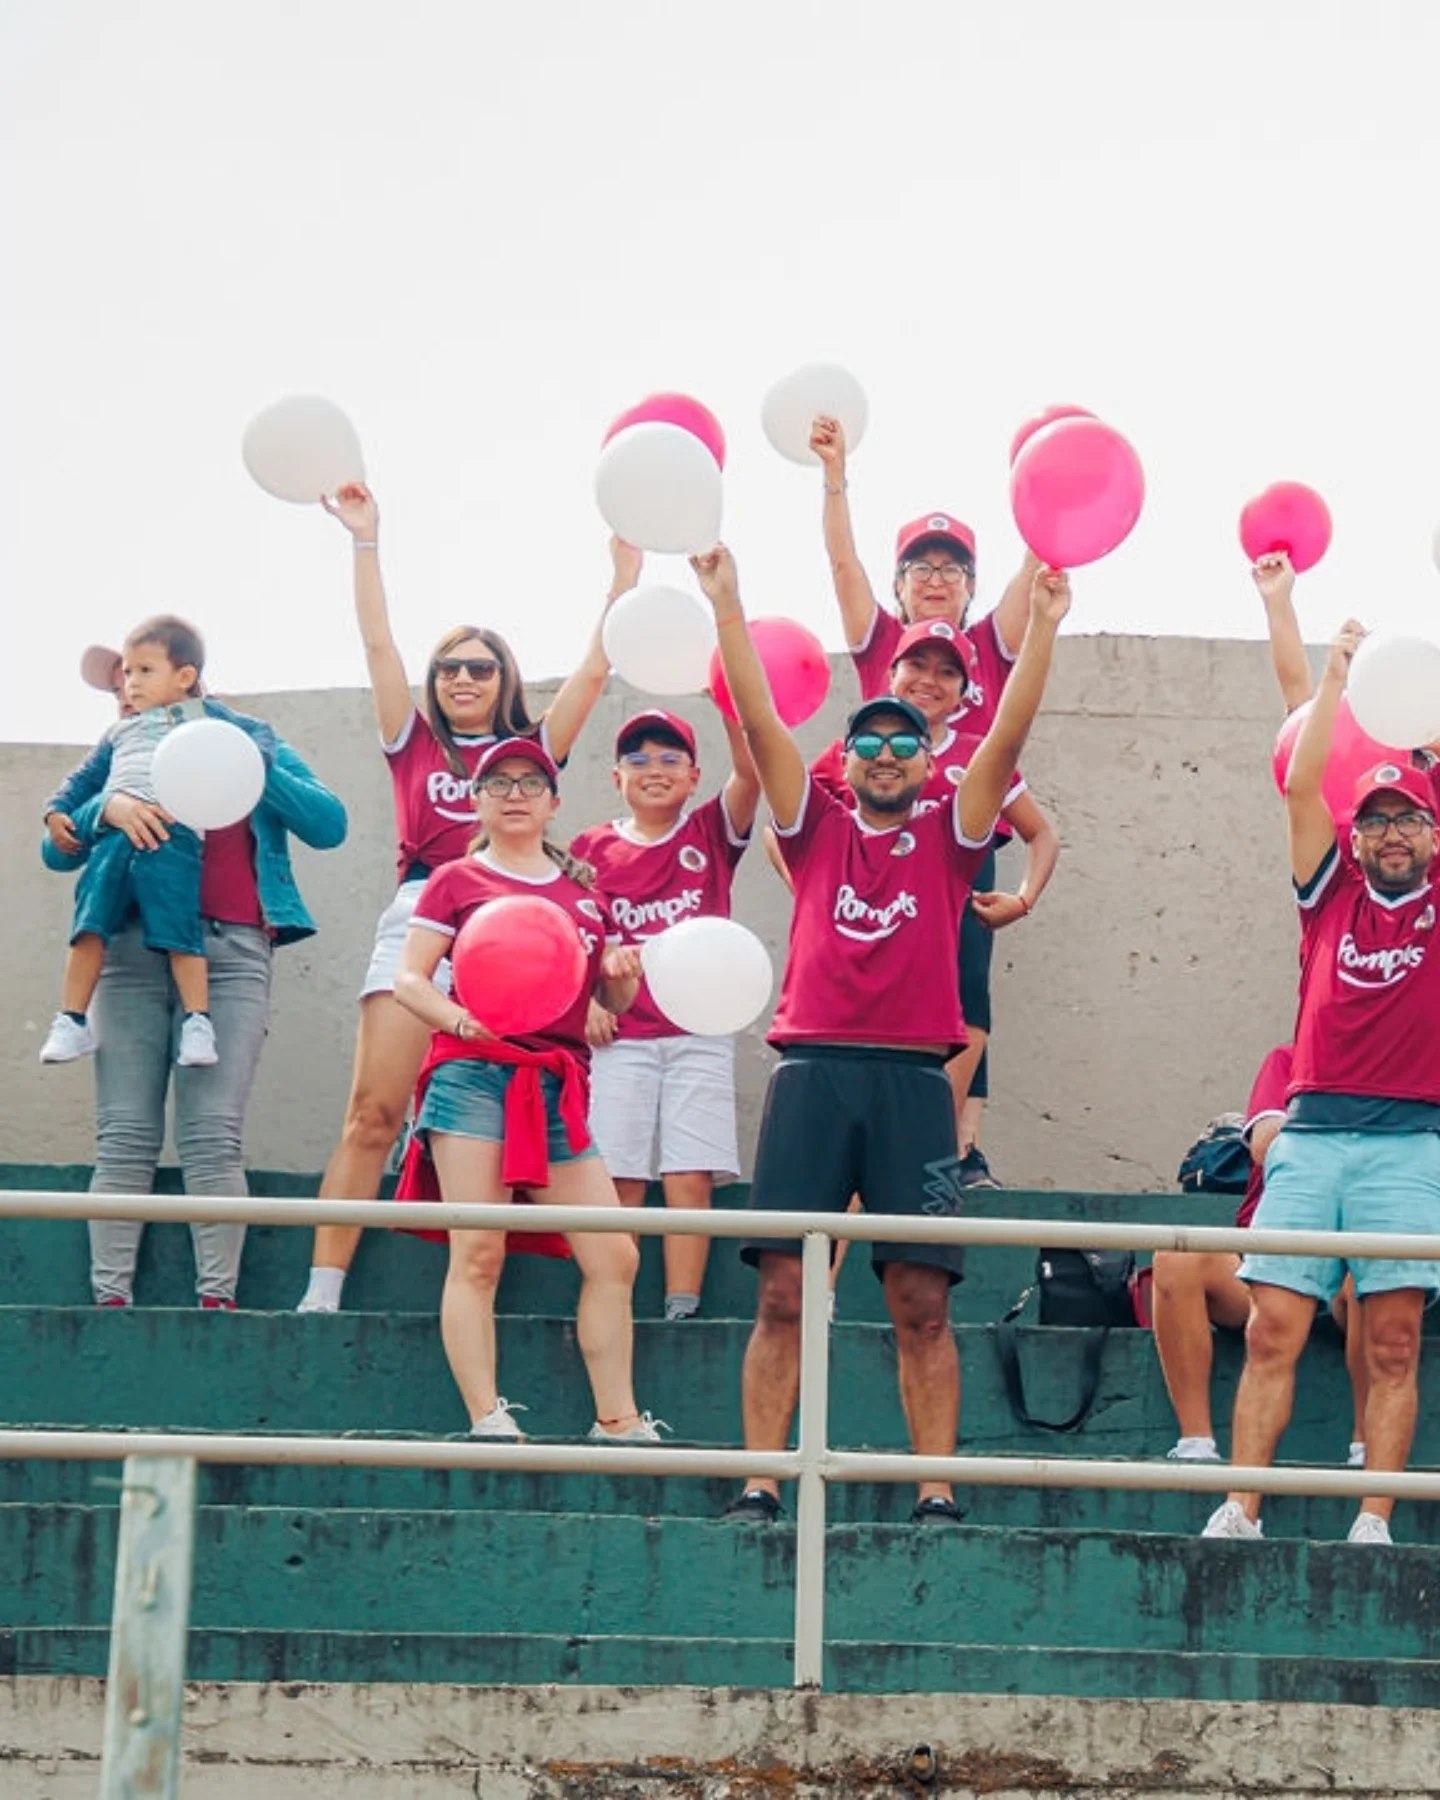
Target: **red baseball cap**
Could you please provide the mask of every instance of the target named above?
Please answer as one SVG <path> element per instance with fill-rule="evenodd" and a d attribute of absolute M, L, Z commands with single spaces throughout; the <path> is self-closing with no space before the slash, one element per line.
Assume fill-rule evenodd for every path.
<path fill-rule="evenodd" d="M 892 670 L 904 658 L 918 647 L 938 643 L 940 647 L 948 650 L 963 674 L 970 675 L 978 664 L 978 657 L 971 640 L 954 625 L 944 619 L 929 619 L 912 624 L 904 632 L 899 641 L 890 666 Z"/>
<path fill-rule="evenodd" d="M 897 564 L 905 560 L 913 547 L 926 540 L 942 540 L 957 546 L 973 564 L 976 557 L 975 534 L 969 526 L 947 514 L 936 512 L 925 515 L 902 526 L 897 534 L 895 560 Z"/>
<path fill-rule="evenodd" d="M 1374 766 L 1358 779 L 1355 790 L 1353 813 L 1358 816 L 1370 798 L 1381 792 L 1394 792 L 1413 802 L 1433 817 L 1436 809 L 1436 794 L 1428 773 L 1412 766 L 1387 761 Z"/>
<path fill-rule="evenodd" d="M 502 761 L 509 759 L 524 759 L 533 763 L 537 769 L 547 777 L 552 788 L 558 788 L 558 767 L 537 738 L 527 737 L 512 737 L 492 743 L 482 752 L 475 769 L 474 780 L 477 784 Z"/>
<path fill-rule="evenodd" d="M 693 760 L 697 760 L 697 749 L 695 733 L 689 723 L 682 717 L 660 709 L 648 709 L 632 716 L 622 725 L 617 735 L 615 752 L 617 757 L 625 753 L 626 746 L 644 738 L 648 732 L 661 732 L 677 738 L 686 749 Z"/>

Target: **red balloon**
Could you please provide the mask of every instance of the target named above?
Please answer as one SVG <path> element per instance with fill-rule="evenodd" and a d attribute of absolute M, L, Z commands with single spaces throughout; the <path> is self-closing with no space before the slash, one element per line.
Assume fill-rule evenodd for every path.
<path fill-rule="evenodd" d="M 1358 778 L 1380 762 L 1397 760 L 1397 752 L 1369 737 L 1355 721 L 1347 696 L 1342 696 L 1323 780 L 1323 795 L 1338 827 L 1347 829 L 1352 820 L 1354 791 Z M 1271 766 L 1277 787 L 1283 796 L 1295 742 L 1313 704 L 1308 700 L 1288 715 L 1276 738 Z"/>
<path fill-rule="evenodd" d="M 1251 563 L 1270 553 L 1285 552 L 1297 573 L 1311 568 L 1323 557 L 1331 541 L 1332 525 L 1329 510 L 1319 493 L 1298 482 L 1277 482 L 1248 503 L 1242 511 L 1239 523 L 1240 541 Z"/>
<path fill-rule="evenodd" d="M 723 430 L 716 416 L 698 400 L 678 392 L 663 392 L 649 396 L 617 417 L 606 430 L 601 444 L 606 444 L 622 430 L 641 423 L 659 423 L 672 424 L 690 432 L 705 444 L 721 469 L 725 466 L 726 444 Z"/>
<path fill-rule="evenodd" d="M 1031 551 L 1052 568 L 1074 568 L 1109 554 L 1131 533 L 1144 503 L 1144 476 L 1138 457 L 1124 436 L 1096 418 L 1071 416 L 1038 428 L 1021 450 L 1010 475 L 1012 507 L 1019 532 Z"/>
<path fill-rule="evenodd" d="M 589 958 L 576 926 L 564 909 L 541 897 L 518 895 L 489 900 L 465 921 L 456 936 L 450 956 L 456 993 L 467 1010 L 494 1035 L 509 1037 L 531 1035 L 557 1022 L 576 1004 L 585 983 Z"/>
<path fill-rule="evenodd" d="M 1052 405 L 1023 423 L 1015 433 L 1010 444 L 1009 461 L 1013 465 L 1021 450 L 1034 434 L 1046 426 L 1064 418 L 1090 418 L 1096 416 L 1087 409 L 1069 405 Z"/>
<path fill-rule="evenodd" d="M 829 691 L 830 673 L 828 657 L 818 638 L 804 626 L 788 618 L 774 617 L 750 620 L 749 633 L 766 672 L 777 711 L 787 726 L 798 725 L 818 711 Z M 737 717 L 718 649 L 710 663 L 710 691 L 715 703 L 724 716 L 734 721 Z"/>

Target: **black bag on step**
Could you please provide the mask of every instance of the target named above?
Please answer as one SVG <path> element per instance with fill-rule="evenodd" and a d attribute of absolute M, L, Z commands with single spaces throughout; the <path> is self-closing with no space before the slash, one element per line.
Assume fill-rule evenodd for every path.
<path fill-rule="evenodd" d="M 1133 1252 L 1043 1248 L 1037 1255 L 1035 1281 L 1025 1289 L 995 1328 L 995 1342 L 1008 1397 L 1016 1418 L 1027 1427 L 1060 1433 L 1078 1430 L 1092 1410 L 1098 1391 L 1104 1345 L 1111 1327 L 1148 1324 L 1148 1270 L 1137 1271 Z M 1064 1420 L 1044 1419 L 1029 1411 L 1019 1359 L 1016 1322 L 1033 1293 L 1039 1292 L 1039 1324 L 1089 1328 L 1082 1357 L 1080 1401 L 1072 1414 Z"/>

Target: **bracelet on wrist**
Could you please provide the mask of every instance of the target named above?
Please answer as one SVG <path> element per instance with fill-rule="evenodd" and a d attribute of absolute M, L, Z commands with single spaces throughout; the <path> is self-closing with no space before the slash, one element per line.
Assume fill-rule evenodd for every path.
<path fill-rule="evenodd" d="M 839 495 L 847 491 L 848 487 L 848 481 L 843 480 L 838 486 L 826 483 L 824 487 L 824 492 L 828 495 Z"/>
<path fill-rule="evenodd" d="M 1024 914 L 1028 916 L 1031 912 L 1032 908 L 1031 903 L 1025 895 L 1017 893 L 1016 897 L 1022 906 Z"/>
<path fill-rule="evenodd" d="M 376 539 L 364 540 L 356 538 L 353 543 L 353 547 L 356 551 L 367 550 L 378 550 L 378 543 Z"/>

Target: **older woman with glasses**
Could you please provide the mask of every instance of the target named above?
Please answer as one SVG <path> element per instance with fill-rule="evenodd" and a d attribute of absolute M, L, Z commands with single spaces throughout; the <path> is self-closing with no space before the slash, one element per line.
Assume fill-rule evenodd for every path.
<path fill-rule="evenodd" d="M 598 626 L 580 666 L 561 687 L 543 720 L 530 719 L 517 663 L 505 640 L 493 629 L 460 624 L 440 639 L 427 666 L 423 707 L 417 708 L 389 619 L 378 551 L 379 509 L 367 486 L 344 486 L 324 505 L 353 538 L 355 607 L 366 655 L 382 749 L 392 778 L 397 829 L 397 892 L 378 920 L 374 949 L 360 992 L 360 1017 L 351 1087 L 340 1139 L 321 1180 L 321 1197 L 368 1198 L 377 1195 L 388 1155 L 401 1129 L 426 1045 L 426 1031 L 394 998 L 394 973 L 416 899 L 432 871 L 464 854 L 474 823 L 469 797 L 478 758 L 498 738 L 534 736 L 558 764 L 565 761 L 604 686 L 608 670 Z M 336 1311 L 360 1235 L 359 1228 L 336 1225 L 317 1229 L 309 1283 L 298 1311 Z M 617 541 L 611 544 L 614 572 L 610 601 L 636 583 L 640 554 Z"/>

